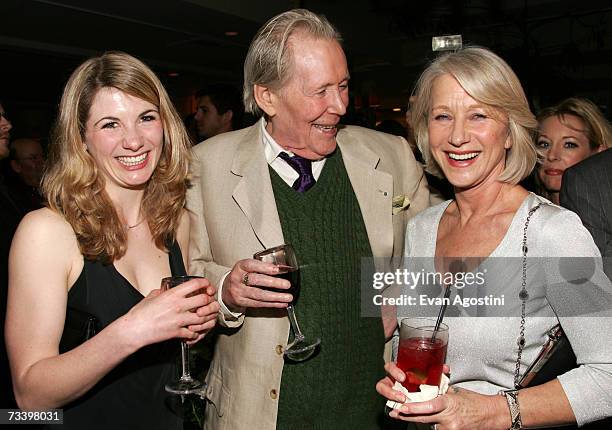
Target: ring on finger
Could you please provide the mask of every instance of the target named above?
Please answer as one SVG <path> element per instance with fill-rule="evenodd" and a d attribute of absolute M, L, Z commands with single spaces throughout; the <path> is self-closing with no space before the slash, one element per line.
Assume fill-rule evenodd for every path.
<path fill-rule="evenodd" d="M 243 284 L 246 284 L 244 285 L 249 286 L 249 273 L 245 273 L 243 276 L 243 281 L 242 279 Z"/>

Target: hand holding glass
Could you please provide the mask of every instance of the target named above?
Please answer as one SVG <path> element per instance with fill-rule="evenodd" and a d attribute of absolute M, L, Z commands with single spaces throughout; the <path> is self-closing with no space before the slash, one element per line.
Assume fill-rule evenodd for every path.
<path fill-rule="evenodd" d="M 287 305 L 287 311 L 294 337 L 293 341 L 288 344 L 284 353 L 286 357 L 294 361 L 303 361 L 311 357 L 320 343 L 319 337 L 313 340 L 307 339 L 300 329 L 293 307 L 298 297 L 300 285 L 300 274 L 299 267 L 295 253 L 291 245 L 285 244 L 256 253 L 253 258 L 265 262 L 274 264 L 278 266 L 280 270 L 276 277 L 282 278 L 290 281 L 292 287 L 288 290 L 277 290 L 275 291 L 287 292 L 293 295 L 293 301 Z"/>
<path fill-rule="evenodd" d="M 204 390 L 206 386 L 203 382 L 193 379 L 190 374 L 189 353 L 189 346 L 185 341 L 181 341 L 182 376 L 177 380 L 171 382 L 165 385 L 165 390 L 170 393 L 179 395 L 183 395 L 200 393 Z M 174 276 L 172 277 L 163 278 L 161 282 L 161 290 L 164 291 L 177 286 L 192 279 L 201 278 L 196 276 Z M 198 292 L 191 294 L 192 295 L 200 294 Z"/>

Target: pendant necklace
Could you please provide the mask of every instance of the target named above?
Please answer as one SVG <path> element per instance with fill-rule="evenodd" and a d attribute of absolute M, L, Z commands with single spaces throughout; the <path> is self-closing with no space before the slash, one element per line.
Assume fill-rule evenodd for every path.
<path fill-rule="evenodd" d="M 144 222 L 145 220 L 145 218 L 142 218 L 141 220 L 134 224 L 133 225 L 125 224 L 125 228 L 129 230 L 134 228 L 138 226 Z"/>

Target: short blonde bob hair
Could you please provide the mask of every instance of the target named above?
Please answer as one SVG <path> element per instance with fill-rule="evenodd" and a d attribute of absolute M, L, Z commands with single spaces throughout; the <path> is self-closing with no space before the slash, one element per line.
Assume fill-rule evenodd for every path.
<path fill-rule="evenodd" d="M 612 146 L 612 128 L 607 120 L 599 109 L 594 103 L 587 99 L 575 97 L 571 97 L 554 106 L 543 109 L 538 115 L 537 118 L 540 123 L 550 117 L 556 116 L 560 123 L 572 129 L 563 117 L 566 115 L 573 115 L 581 120 L 584 128 L 576 131 L 583 133 L 589 141 L 590 147 L 592 150 L 608 148 Z"/>
<path fill-rule="evenodd" d="M 244 76 L 243 99 L 246 111 L 259 116 L 262 112 L 255 99 L 254 92 L 254 85 L 260 85 L 278 91 L 290 79 L 293 56 L 289 39 L 295 32 L 300 31 L 316 39 L 331 39 L 341 43 L 342 39 L 340 34 L 336 29 L 325 17 L 304 9 L 294 9 L 282 13 L 272 18 L 260 28 L 250 45 L 244 64 Z"/>
<path fill-rule="evenodd" d="M 537 128 L 537 122 L 529 107 L 528 101 L 518 78 L 506 62 L 498 56 L 486 48 L 472 46 L 452 53 L 443 54 L 432 62 L 421 75 L 414 90 L 415 101 L 411 104 L 410 113 L 416 141 L 424 157 L 427 171 L 441 177 L 443 176 L 441 169 L 433 157 L 429 146 L 428 125 L 430 117 L 433 85 L 436 78 L 446 74 L 452 76 L 471 97 L 501 113 L 507 120 L 512 147 L 506 152 L 506 165 L 498 180 L 502 182 L 516 184 L 529 175 L 537 162 L 537 154 L 534 143 L 534 139 Z"/>
<path fill-rule="evenodd" d="M 87 60 L 76 69 L 67 82 L 60 103 L 58 116 L 51 141 L 48 168 L 43 177 L 42 189 L 49 207 L 63 216 L 70 224 L 75 232 L 81 252 L 86 259 L 112 262 L 126 253 L 127 231 L 105 189 L 105 181 L 94 160 L 87 151 L 84 143 L 86 125 L 94 97 L 101 88 L 112 87 L 153 104 L 158 108 L 164 131 L 164 141 L 160 160 L 146 186 L 141 211 L 147 222 L 157 247 L 165 251 L 169 242 L 174 240 L 184 206 L 190 156 L 190 142 L 180 117 L 173 106 L 168 95 L 156 75 L 141 61 L 123 52 L 107 52 L 100 56 Z"/>

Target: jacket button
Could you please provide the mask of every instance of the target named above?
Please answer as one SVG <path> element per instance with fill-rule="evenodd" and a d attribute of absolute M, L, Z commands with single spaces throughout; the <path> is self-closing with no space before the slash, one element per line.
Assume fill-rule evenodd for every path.
<path fill-rule="evenodd" d="M 284 354 L 283 353 L 283 346 L 279 344 L 280 345 L 277 345 L 275 349 L 277 354 L 280 355 Z"/>
<path fill-rule="evenodd" d="M 273 400 L 277 399 L 278 396 L 277 391 L 276 389 L 272 389 L 270 392 L 270 396 Z"/>

